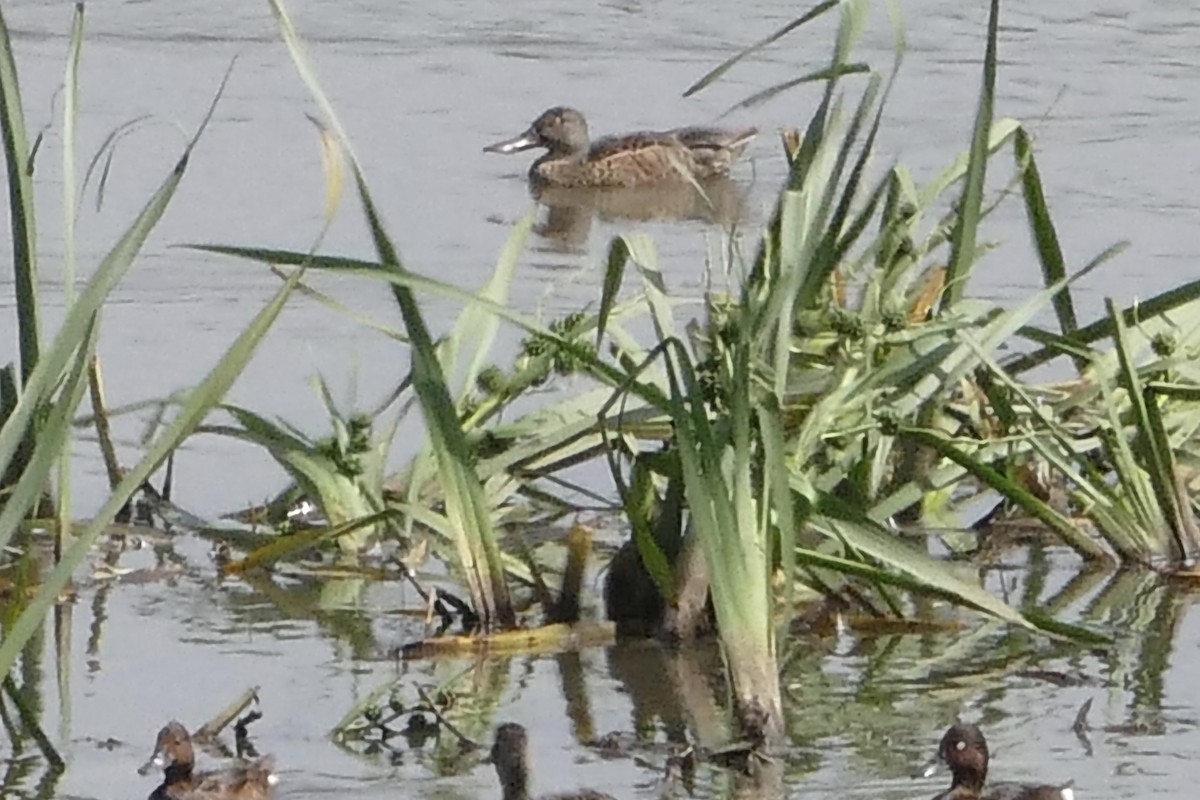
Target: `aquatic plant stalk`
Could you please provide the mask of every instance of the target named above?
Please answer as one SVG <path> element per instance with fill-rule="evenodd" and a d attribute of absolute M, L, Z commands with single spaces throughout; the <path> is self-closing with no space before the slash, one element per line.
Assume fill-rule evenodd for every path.
<path fill-rule="evenodd" d="M 411 343 L 413 384 L 426 421 L 431 447 L 437 462 L 445 493 L 445 511 L 458 544 L 460 563 L 478 611 L 486 624 L 503 628 L 515 626 L 515 615 L 509 598 L 503 568 L 488 505 L 447 384 L 447 379 L 432 338 L 413 292 L 405 286 L 393 283 L 393 295 L 402 315 Z M 409 274 L 385 230 L 350 142 L 319 82 L 282 2 L 270 0 L 270 5 L 295 66 L 319 106 L 325 123 L 349 157 L 358 193 L 382 269 L 399 276 Z"/>
<path fill-rule="evenodd" d="M 75 5 L 64 83 L 63 147 L 64 304 L 68 309 L 74 303 L 76 290 L 75 232 L 78 204 L 75 169 L 76 128 L 78 113 L 78 70 L 82 51 L 84 24 L 84 5 L 81 1 Z M 58 462 L 55 543 L 55 557 L 60 558 L 71 532 L 71 466 L 72 434 L 68 428 Z M 69 663 L 69 659 L 62 662 L 64 670 Z"/>
<path fill-rule="evenodd" d="M 964 296 L 969 271 L 977 261 L 976 238 L 981 212 L 988 157 L 987 144 L 993 121 L 997 59 L 999 0 L 991 0 L 988 22 L 982 82 L 972 136 L 968 168 L 951 238 L 951 249 L 946 277 L 946 289 L 942 309 L 947 310 Z"/>
<path fill-rule="evenodd" d="M 7 181 L 14 281 L 15 286 L 21 383 L 26 383 L 39 359 L 41 341 L 34 199 L 31 160 L 34 154 L 27 136 L 15 60 L 8 28 L 4 16 L 0 10 L 0 114 L 4 114 L 0 132 L 7 169 Z"/>
<path fill-rule="evenodd" d="M 4 424 L 13 410 L 40 357 L 41 337 L 34 198 L 31 163 L 34 153 L 27 136 L 16 65 L 8 28 L 2 10 L 0 11 L 0 140 L 3 146 L 6 167 L 11 244 L 13 256 L 12 265 L 17 322 L 18 356 L 16 369 L 6 369 L 5 379 L 0 382 L 0 411 L 5 412 L 0 424 Z M 21 440 L 8 456 L 0 459 L 0 488 L 17 480 L 23 472 L 34 447 L 38 429 L 30 426 L 20 429 Z"/>

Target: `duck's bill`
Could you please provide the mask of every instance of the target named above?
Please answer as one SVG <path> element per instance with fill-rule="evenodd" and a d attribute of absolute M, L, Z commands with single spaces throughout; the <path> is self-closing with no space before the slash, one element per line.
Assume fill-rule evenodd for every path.
<path fill-rule="evenodd" d="M 514 138 L 492 144 L 483 148 L 484 152 L 491 152 L 505 154 L 509 154 L 518 152 L 536 147 L 540 145 L 540 140 L 533 131 L 527 131 Z"/>
<path fill-rule="evenodd" d="M 912 773 L 910 777 L 914 779 L 919 778 L 928 778 L 933 776 L 938 773 L 943 763 L 940 755 L 936 755 Z"/>
<path fill-rule="evenodd" d="M 138 774 L 143 776 L 155 769 L 164 769 L 167 765 L 167 759 L 166 754 L 160 751 L 154 753 L 149 760 L 138 769 Z"/>

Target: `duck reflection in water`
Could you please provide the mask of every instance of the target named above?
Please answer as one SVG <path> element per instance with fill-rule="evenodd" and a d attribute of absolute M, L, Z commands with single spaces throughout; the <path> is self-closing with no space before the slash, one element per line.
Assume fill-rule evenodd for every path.
<path fill-rule="evenodd" d="M 549 212 L 538 233 L 568 245 L 582 245 L 587 239 L 592 218 L 670 221 L 686 218 L 730 226 L 742 216 L 743 191 L 727 177 L 732 164 L 758 133 L 753 127 L 733 130 L 697 127 L 605 137 L 592 143 L 584 116 L 573 108 L 557 107 L 542 113 L 522 135 L 483 148 L 487 152 L 510 154 L 542 146 L 548 151 L 531 165 L 528 175 L 532 194 Z"/>
<path fill-rule="evenodd" d="M 531 768 L 528 747 L 528 736 L 524 727 L 516 723 L 504 723 L 497 728 L 489 759 L 496 771 L 502 787 L 502 800 L 531 800 L 529 789 Z M 542 795 L 536 800 L 615 800 L 610 795 L 593 789 L 580 789 L 575 791 Z"/>

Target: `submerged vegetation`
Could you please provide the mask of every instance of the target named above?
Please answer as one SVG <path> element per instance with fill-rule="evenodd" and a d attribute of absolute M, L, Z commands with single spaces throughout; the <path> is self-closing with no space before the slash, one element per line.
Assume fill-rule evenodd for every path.
<path fill-rule="evenodd" d="M 71 427 L 90 383 L 96 424 L 103 424 L 94 354 L 100 310 L 182 181 L 195 139 L 120 241 L 72 298 L 64 324 L 48 344 L 40 334 L 31 172 L 34 149 L 25 136 L 10 42 L 0 19 L 0 65 L 20 338 L 19 361 L 2 372 L 0 548 L 29 541 L 29 518 L 58 541 L 55 565 L 19 613 L 6 614 L 0 671 L 7 675 L 89 548 L 180 443 L 197 431 L 231 436 L 268 451 L 295 484 L 239 531 L 205 531 L 247 551 L 223 567 L 244 576 L 322 546 L 348 565 L 381 539 L 402 543 L 401 567 L 448 629 L 458 621 L 467 647 L 506 648 L 524 625 L 517 613 L 539 602 L 555 635 L 582 642 L 578 598 L 591 535 L 574 525 L 559 594 L 548 588 L 538 556 L 501 532 L 552 524 L 600 498 L 630 533 L 607 578 L 606 604 L 620 634 L 634 630 L 676 643 L 714 632 L 721 642 L 738 728 L 753 745 L 775 746 L 787 727 L 780 659 L 797 612 L 828 602 L 847 615 L 881 619 L 920 616 L 923 597 L 947 599 L 1018 629 L 1095 644 L 1107 633 L 1071 626 L 1045 609 L 1008 605 L 925 546 L 924 527 L 970 528 L 984 547 L 1002 522 L 1060 542 L 1086 561 L 1151 567 L 1167 575 L 1190 576 L 1199 549 L 1190 448 L 1200 424 L 1195 353 L 1200 346 L 1200 280 L 1127 308 L 1109 300 L 1103 318 L 1078 322 L 1071 285 L 1120 251 L 1115 246 L 1072 272 L 1058 243 L 1029 133 L 1018 121 L 994 117 L 999 2 L 991 3 L 982 81 L 971 140 L 924 185 L 899 163 L 874 176 L 871 163 L 891 87 L 904 56 L 904 25 L 888 3 L 897 59 L 885 75 L 850 60 L 871 2 L 826 3 L 714 70 L 692 89 L 698 91 L 745 58 L 826 12 L 842 15 L 830 64 L 802 81 L 823 81 L 823 98 L 800 136 L 784 136 L 789 170 L 768 223 L 756 237 L 730 234 L 720 287 L 706 292 L 698 315 L 671 294 L 646 236 L 623 234 L 609 246 L 603 293 L 596 307 L 547 324 L 507 308 L 506 297 L 533 218 L 517 224 L 487 284 L 475 293 L 428 278 L 404 263 L 372 198 L 368 181 L 284 10 L 270 2 L 295 64 L 318 106 L 332 199 L 348 174 L 375 246 L 374 261 L 308 251 L 208 244 L 207 251 L 270 264 L 284 277 L 280 289 L 204 380 L 176 404 L 173 416 L 136 466 L 115 474 L 111 498 L 87 524 L 72 523 L 66 471 Z M 388 404 L 370 415 L 340 413 L 322 387 L 334 434 L 322 441 L 222 398 L 307 270 L 329 270 L 387 283 L 404 324 L 395 337 L 411 355 L 411 372 Z M 1045 288 L 1010 306 L 970 295 L 971 274 L 984 261 L 1017 257 L 980 244 L 989 214 L 1016 195 L 1023 202 Z M 420 410 L 425 438 L 417 454 L 395 475 L 387 467 L 396 425 L 410 405 Z M 462 301 L 461 315 L 440 340 L 430 330 L 420 298 L 430 294 Z M 71 154 L 75 102 L 64 113 L 68 250 L 77 200 Z M 505 323 L 524 335 L 522 353 L 506 368 L 491 364 L 491 349 Z M 426 547 L 461 583 L 464 601 L 445 578 L 430 590 L 418 573 Z M 575 486 L 569 470 L 588 460 L 607 463 L 613 487 Z M 84 11 L 78 6 L 66 86 L 74 98 Z M 530 391 L 569 374 L 572 388 L 530 406 Z M 990 194 L 986 177 L 1007 157 L 1013 165 L 1005 187 Z M 298 531 L 295 512 L 301 499 L 319 510 L 318 521 Z M 179 524 L 183 510 L 156 496 L 155 511 Z M 792 79 L 745 101 L 758 104 L 800 82 Z M 246 543 L 263 530 L 280 533 L 261 546 Z M 846 88 L 845 78 L 864 73 L 862 91 Z"/>

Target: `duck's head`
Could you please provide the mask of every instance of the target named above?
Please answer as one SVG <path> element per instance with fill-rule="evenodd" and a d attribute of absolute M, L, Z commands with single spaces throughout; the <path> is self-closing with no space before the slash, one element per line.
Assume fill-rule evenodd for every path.
<path fill-rule="evenodd" d="M 947 767 L 953 776 L 954 785 L 972 787 L 978 790 L 983 786 L 987 775 L 989 756 L 987 743 L 980 729 L 972 723 L 958 722 L 946 731 L 940 742 L 936 756 L 920 769 L 914 776 L 929 777 L 938 772 L 939 767 Z"/>
<path fill-rule="evenodd" d="M 190 767 L 194 762 L 194 754 L 190 737 L 185 727 L 177 721 L 171 721 L 161 729 L 157 737 L 154 751 L 148 761 L 138 769 L 139 774 L 145 775 L 153 769 L 167 769 L 174 766 Z"/>
<path fill-rule="evenodd" d="M 516 137 L 487 146 L 483 151 L 510 154 L 538 147 L 544 147 L 557 154 L 581 154 L 587 151 L 589 144 L 589 138 L 586 120 L 578 110 L 565 107 L 554 107 L 544 112 L 532 123 L 528 129 Z"/>

